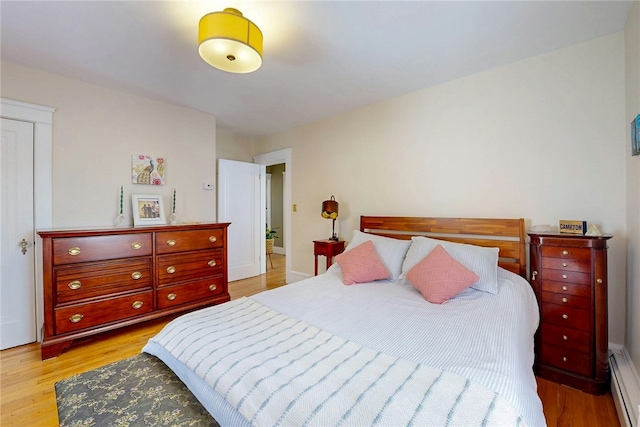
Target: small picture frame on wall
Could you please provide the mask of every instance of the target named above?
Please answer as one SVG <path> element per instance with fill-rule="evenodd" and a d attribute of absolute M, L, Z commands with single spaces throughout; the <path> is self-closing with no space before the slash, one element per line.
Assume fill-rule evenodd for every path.
<path fill-rule="evenodd" d="M 631 138 L 631 146 L 632 156 L 640 155 L 640 113 L 631 123 L 630 134 Z"/>
<path fill-rule="evenodd" d="M 162 196 L 158 195 L 132 195 L 132 205 L 134 226 L 162 225 L 166 224 L 164 208 Z"/>

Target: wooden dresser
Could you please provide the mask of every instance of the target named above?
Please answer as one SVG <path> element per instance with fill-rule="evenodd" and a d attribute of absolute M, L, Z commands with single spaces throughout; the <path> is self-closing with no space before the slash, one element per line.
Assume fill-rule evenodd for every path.
<path fill-rule="evenodd" d="M 77 339 L 152 319 L 229 301 L 227 270 L 227 223 L 90 230 L 61 230 L 39 231 L 43 245 L 44 327 L 41 354 L 43 360 L 60 354 Z"/>
<path fill-rule="evenodd" d="M 578 235 L 530 233 L 530 260 L 531 282 L 537 296 L 541 313 L 540 326 L 536 335 L 536 354 L 535 371 L 540 377 L 577 388 L 591 394 L 602 394 L 607 390 L 609 381 L 608 352 L 607 267 L 607 242 L 612 236 L 608 235 L 596 237 Z"/>

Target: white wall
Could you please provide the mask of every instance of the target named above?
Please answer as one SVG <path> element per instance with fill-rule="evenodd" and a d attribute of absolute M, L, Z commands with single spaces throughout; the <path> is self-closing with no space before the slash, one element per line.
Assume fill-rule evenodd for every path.
<path fill-rule="evenodd" d="M 626 345 L 637 372 L 640 372 L 640 156 L 630 156 L 630 129 L 628 125 L 625 140 L 627 207 L 626 205 L 628 242 L 627 267 L 627 304 Z M 625 120 L 627 126 L 640 112 L 640 2 L 635 1 L 632 7 L 625 28 L 626 109 Z"/>
<path fill-rule="evenodd" d="M 253 156 L 255 153 L 255 142 L 253 139 L 240 137 L 228 131 L 218 129 L 216 133 L 216 153 L 217 159 L 225 159 L 253 163 Z"/>
<path fill-rule="evenodd" d="M 312 240 L 330 235 L 331 223 L 320 216 L 321 202 L 333 194 L 340 204 L 339 228 L 341 237 L 349 240 L 352 230 L 359 228 L 359 215 L 499 217 L 524 217 L 528 224 L 557 224 L 559 219 L 582 219 L 598 225 L 603 232 L 613 234 L 609 252 L 609 337 L 612 342 L 623 343 L 625 336 L 626 231 L 625 198 L 625 163 L 628 152 L 625 117 L 624 42 L 622 33 L 567 48 L 389 100 L 266 138 L 257 146 L 258 152 L 264 153 L 287 147 L 292 147 L 292 203 L 297 204 L 298 211 L 292 214 L 292 270 L 309 274 L 314 270 Z"/>
<path fill-rule="evenodd" d="M 170 214 L 172 190 L 177 189 L 177 213 L 181 221 L 216 221 L 215 191 L 203 191 L 203 182 L 216 182 L 216 121 L 214 116 L 161 102 L 6 63 L 2 63 L 0 93 L 2 97 L 37 104 L 55 107 L 53 131 L 53 224 L 54 228 L 112 226 L 118 211 L 119 188 L 124 185 L 126 218 L 131 225 L 131 194 L 158 194 L 164 196 L 166 214 Z M 131 184 L 131 157 L 135 154 L 145 154 L 166 158 L 166 184 L 162 186 Z"/>

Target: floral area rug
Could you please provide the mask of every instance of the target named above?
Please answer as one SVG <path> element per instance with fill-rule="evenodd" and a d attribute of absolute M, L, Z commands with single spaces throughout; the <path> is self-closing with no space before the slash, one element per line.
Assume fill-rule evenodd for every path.
<path fill-rule="evenodd" d="M 58 382 L 55 385 L 60 427 L 101 426 L 220 426 L 171 370 L 164 363 L 154 356 L 144 353 Z"/>

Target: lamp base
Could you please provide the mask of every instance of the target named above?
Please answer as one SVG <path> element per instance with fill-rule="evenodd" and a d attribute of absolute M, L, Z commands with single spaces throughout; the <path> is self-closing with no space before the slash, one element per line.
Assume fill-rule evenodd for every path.
<path fill-rule="evenodd" d="M 331 237 L 327 240 L 331 241 L 335 241 L 337 242 L 339 240 L 338 237 L 335 232 L 335 217 L 332 222 L 332 237 Z"/>

